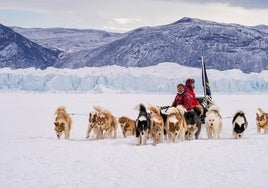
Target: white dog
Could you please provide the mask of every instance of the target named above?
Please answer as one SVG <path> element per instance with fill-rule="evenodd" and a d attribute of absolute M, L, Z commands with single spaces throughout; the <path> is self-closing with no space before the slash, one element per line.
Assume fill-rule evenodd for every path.
<path fill-rule="evenodd" d="M 207 133 L 208 137 L 208 139 L 217 138 L 217 139 L 220 138 L 220 134 L 222 129 L 222 118 L 220 114 L 220 109 L 215 104 L 208 109 L 208 112 L 206 112 L 205 123 Z"/>

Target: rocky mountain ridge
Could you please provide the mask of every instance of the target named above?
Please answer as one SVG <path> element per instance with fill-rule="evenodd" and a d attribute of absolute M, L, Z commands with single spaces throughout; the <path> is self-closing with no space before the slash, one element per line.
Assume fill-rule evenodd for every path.
<path fill-rule="evenodd" d="M 190 67 L 200 67 L 201 56 L 205 57 L 207 68 L 220 70 L 239 69 L 246 73 L 255 72 L 260 72 L 263 70 L 268 70 L 268 39 L 267 26 L 260 26 L 252 27 L 235 24 L 225 24 L 204 20 L 189 18 L 184 18 L 173 23 L 165 25 L 153 27 L 144 27 L 135 29 L 126 33 L 111 33 L 103 31 L 93 30 L 82 30 L 57 28 L 45 29 L 34 29 L 12 28 L 17 32 L 25 36 L 36 43 L 41 44 L 45 49 L 50 48 L 57 56 L 56 61 L 50 61 L 45 65 L 49 67 L 77 69 L 83 67 L 97 67 L 109 65 L 117 65 L 125 67 L 143 67 L 155 65 L 164 62 L 173 62 Z M 7 56 L 1 56 L 3 45 L 1 45 L 0 52 L 1 67 L 7 67 L 16 68 L 16 66 L 11 66 L 12 62 Z M 18 62 L 21 64 L 25 63 L 25 69 L 27 66 L 26 62 Z M 56 58 L 54 53 L 51 57 Z M 40 64 L 37 60 L 36 64 Z"/>

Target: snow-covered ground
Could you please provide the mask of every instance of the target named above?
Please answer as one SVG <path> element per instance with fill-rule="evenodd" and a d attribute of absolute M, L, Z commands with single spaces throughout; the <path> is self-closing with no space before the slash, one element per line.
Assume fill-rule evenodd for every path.
<path fill-rule="evenodd" d="M 154 94 L 39 94 L 17 92 L 19 93 L 0 93 L 0 131 L 1 135 L 0 140 L 1 159 L 0 164 L 0 186 L 9 188 L 22 187 L 28 188 L 35 187 L 96 187 L 114 187 L 118 188 L 135 187 L 191 187 L 195 188 L 214 187 L 234 187 L 238 188 L 253 187 L 268 187 L 268 135 L 256 134 L 256 127 L 255 118 L 258 106 L 268 112 L 268 95 L 214 95 L 213 99 L 221 109 L 223 120 L 223 129 L 220 140 L 208 140 L 203 126 L 199 140 L 185 141 L 181 143 L 164 143 L 153 146 L 151 142 L 143 146 L 137 146 L 135 137 L 123 138 L 121 130 L 117 130 L 119 134 L 117 139 L 111 139 L 97 140 L 93 138 L 85 139 L 88 118 L 87 114 L 93 110 L 92 105 L 99 105 L 109 110 L 117 117 L 125 115 L 135 119 L 139 113 L 133 108 L 139 103 L 159 105 L 170 105 L 175 95 Z M 65 105 L 69 113 L 74 113 L 70 140 L 57 140 L 53 128 L 54 112 L 59 105 Z M 239 140 L 233 139 L 231 132 L 231 116 L 238 110 L 245 110 L 249 122 L 249 126 L 243 138 Z"/>

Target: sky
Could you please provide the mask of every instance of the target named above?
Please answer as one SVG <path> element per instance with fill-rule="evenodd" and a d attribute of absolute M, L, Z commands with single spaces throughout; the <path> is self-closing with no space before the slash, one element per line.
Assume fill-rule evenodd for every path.
<path fill-rule="evenodd" d="M 134 0 L 59 0 L 0 0 L 0 23 L 7 26 L 15 26 L 27 28 L 45 28 L 58 27 L 84 29 L 95 29 L 111 31 L 124 32 L 141 27 L 148 26 L 155 26 L 169 24 L 175 22 L 184 17 L 188 17 L 214 21 L 222 23 L 234 23 L 244 25 L 253 26 L 263 24 L 268 26 L 268 1 L 260 0 Z"/>

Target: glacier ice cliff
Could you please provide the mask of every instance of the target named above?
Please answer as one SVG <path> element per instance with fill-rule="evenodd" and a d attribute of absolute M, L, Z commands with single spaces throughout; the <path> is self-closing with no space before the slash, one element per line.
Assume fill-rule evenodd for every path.
<path fill-rule="evenodd" d="M 192 68 L 183 66 L 173 63 L 162 63 L 155 66 L 145 67 L 131 67 L 127 68 L 114 65 L 102 67 L 95 67 L 75 69 L 62 69 L 50 68 L 43 70 L 33 68 L 12 70 L 8 68 L 4 68 L 0 69 L 0 91 L 4 92 L 17 91 L 42 92 L 68 92 L 91 93 L 107 93 L 111 92 L 122 93 L 176 93 L 176 85 L 180 83 L 184 83 L 186 79 L 190 77 L 196 79 L 196 94 L 202 94 L 203 92 L 202 81 L 200 68 Z M 253 73 L 247 74 L 237 69 L 222 71 L 208 69 L 207 72 L 209 79 L 212 93 L 249 93 L 268 92 L 268 71 L 263 71 L 260 73 Z"/>

